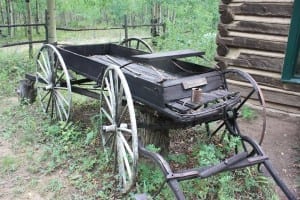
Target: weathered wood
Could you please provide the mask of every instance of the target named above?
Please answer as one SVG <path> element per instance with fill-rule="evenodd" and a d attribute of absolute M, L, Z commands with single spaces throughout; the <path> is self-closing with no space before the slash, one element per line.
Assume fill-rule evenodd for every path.
<path fill-rule="evenodd" d="M 228 31 L 235 31 L 252 33 L 271 34 L 275 35 L 288 36 L 289 29 L 289 25 L 285 24 L 264 23 L 260 22 L 242 21 L 239 21 L 231 24 L 224 24 L 220 23 L 218 27 L 220 35 L 224 37 L 228 35 Z"/>
<path fill-rule="evenodd" d="M 221 44 L 219 43 L 217 47 L 217 51 L 218 55 L 222 56 L 226 56 L 228 54 L 229 50 L 229 49 L 225 44 Z"/>
<path fill-rule="evenodd" d="M 292 3 L 242 3 L 240 4 L 231 6 L 223 4 L 220 5 L 219 10 L 223 12 L 223 11 L 227 10 L 228 13 L 231 13 L 235 15 L 251 15 L 258 16 L 279 17 L 291 17 L 291 16 L 293 5 Z"/>
<path fill-rule="evenodd" d="M 216 65 L 221 69 L 223 70 L 227 68 L 227 66 L 226 62 L 222 61 L 218 61 Z"/>
<path fill-rule="evenodd" d="M 230 30 L 229 27 L 222 23 L 219 23 L 218 27 L 218 31 L 221 37 L 227 37 L 229 35 L 229 31 L 227 30 Z"/>
<path fill-rule="evenodd" d="M 272 88 L 264 86 L 261 86 L 261 87 L 265 100 L 267 103 L 266 105 L 268 106 L 268 102 L 294 107 L 299 109 L 300 107 L 300 100 L 299 102 L 300 97 L 299 94 L 291 92 L 287 92 L 283 90 L 277 89 Z M 230 87 L 234 90 L 239 91 L 247 91 L 248 85 L 243 83 L 234 82 L 234 84 L 233 85 L 231 81 Z M 244 95 L 246 94 L 241 94 Z"/>
<path fill-rule="evenodd" d="M 234 37 L 226 38 L 217 36 L 217 44 L 224 44 L 229 47 L 238 47 L 252 49 L 269 51 L 278 52 L 285 52 L 286 47 L 287 43 L 285 42 L 279 42 L 269 41 L 257 39 L 241 37 Z"/>
<path fill-rule="evenodd" d="M 281 81 L 281 79 L 280 74 L 276 74 L 272 75 L 272 73 L 268 73 L 260 71 L 254 73 L 247 71 L 260 85 L 262 85 L 274 88 L 274 89 L 289 90 L 296 92 L 300 92 L 300 85 L 294 84 L 286 84 Z M 232 75 L 229 77 L 233 80 L 244 82 L 244 80 L 237 76 L 233 75 Z M 232 66 L 227 66 L 230 67 Z M 253 69 L 252 71 L 254 71 Z"/>
<path fill-rule="evenodd" d="M 283 58 L 278 58 L 263 56 L 248 54 L 241 54 L 236 58 L 230 58 L 219 56 L 214 57 L 217 61 L 221 61 L 226 63 L 226 65 L 230 65 L 238 67 L 242 67 L 246 68 L 255 69 L 273 72 L 281 73 L 283 64 Z"/>
<path fill-rule="evenodd" d="M 222 3 L 227 4 L 231 3 L 233 1 L 231 0 L 222 0 Z"/>
<path fill-rule="evenodd" d="M 220 5 L 219 11 L 220 15 L 221 13 L 220 20 L 223 24 L 227 24 L 231 23 L 234 19 L 234 14 L 228 9 L 226 8 L 228 7 L 223 6 L 222 8 Z"/>
<path fill-rule="evenodd" d="M 169 151 L 170 138 L 169 135 L 169 127 L 166 126 L 166 119 L 160 116 L 151 109 L 146 107 L 136 106 L 137 120 L 138 130 L 138 134 L 144 146 L 148 146 L 146 145 L 152 144 L 156 147 L 160 148 L 160 152 L 159 153 L 163 155 L 167 155 Z"/>

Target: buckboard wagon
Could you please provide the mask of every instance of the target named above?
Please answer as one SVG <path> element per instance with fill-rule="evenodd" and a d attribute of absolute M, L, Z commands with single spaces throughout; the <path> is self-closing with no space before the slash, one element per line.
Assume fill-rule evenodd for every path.
<path fill-rule="evenodd" d="M 271 176 L 289 199 L 297 199 L 280 178 L 273 168 L 268 158 L 260 146 L 265 135 L 266 119 L 265 102 L 261 91 L 254 79 L 248 74 L 242 71 L 234 69 L 228 69 L 222 70 L 216 67 L 208 67 L 186 60 L 190 57 L 196 57 L 203 60 L 204 52 L 191 50 L 186 50 L 152 53 L 151 47 L 141 39 L 133 38 L 124 41 L 119 45 L 111 43 L 101 44 L 54 46 L 46 43 L 40 50 L 37 57 L 37 69 L 35 75 L 26 74 L 27 79 L 34 80 L 38 96 L 44 110 L 51 118 L 66 121 L 70 119 L 72 102 L 72 93 L 76 93 L 93 98 L 100 99 L 99 127 L 102 144 L 109 158 L 115 160 L 119 184 L 123 193 L 127 193 L 135 183 L 136 179 L 138 159 L 139 155 L 149 158 L 159 166 L 165 177 L 165 181 L 169 186 L 177 199 L 185 199 L 183 192 L 180 188 L 179 181 L 197 178 L 206 178 L 221 172 L 243 168 L 255 165 L 264 165 Z M 135 106 L 149 108 L 156 111 L 160 115 L 169 119 L 179 127 L 187 127 L 198 124 L 206 124 L 208 133 L 212 136 L 222 128 L 227 129 L 228 133 L 241 139 L 242 150 L 236 150 L 236 154 L 213 166 L 191 169 L 178 172 L 173 172 L 169 164 L 160 154 L 151 152 L 145 149 L 137 132 L 139 126 L 144 126 L 136 121 Z M 239 129 L 237 121 L 241 109 L 250 98 L 256 98 L 262 109 L 262 128 L 260 136 L 256 140 L 242 133 Z M 239 92 L 230 89 L 228 77 L 237 76 L 251 87 L 250 91 L 243 95 Z M 215 121 L 222 121 L 214 131 L 210 131 L 208 123 Z M 73 72 L 77 74 L 76 78 L 72 76 Z M 84 87 L 91 83 L 93 87 Z M 134 48 L 131 42 L 136 42 Z M 136 195 L 137 199 L 143 197 Z M 142 46 L 145 50 L 140 50 Z"/>

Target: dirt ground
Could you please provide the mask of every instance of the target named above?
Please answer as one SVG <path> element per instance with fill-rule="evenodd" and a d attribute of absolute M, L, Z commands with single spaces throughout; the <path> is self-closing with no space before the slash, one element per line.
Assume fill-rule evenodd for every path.
<path fill-rule="evenodd" d="M 275 169 L 283 180 L 292 191 L 296 194 L 299 200 L 300 194 L 299 187 L 300 167 L 299 163 L 300 155 L 300 115 L 296 115 L 287 113 L 279 112 L 275 110 L 267 110 L 267 121 L 266 134 L 262 144 L 262 148 L 270 160 Z M 243 121 L 240 124 L 243 133 L 246 133 L 251 136 L 257 138 L 262 122 L 262 118 L 259 112 L 255 115 L 258 116 L 253 120 L 249 120 Z M 286 199 L 284 195 L 279 188 L 275 188 L 282 199 Z"/>
<path fill-rule="evenodd" d="M 263 149 L 269 157 L 274 167 L 278 172 L 281 178 L 285 181 L 289 188 L 299 196 L 299 180 L 298 181 L 298 189 L 297 186 L 297 178 L 299 179 L 299 173 L 300 165 L 296 161 L 300 159 L 300 151 L 299 147 L 300 141 L 300 116 L 290 115 L 286 113 L 280 113 L 273 111 L 268 111 L 267 120 L 267 132 L 262 147 Z M 59 172 L 50 176 L 42 176 L 28 172 L 28 167 L 31 165 L 30 160 L 26 154 L 19 149 L 14 147 L 13 141 L 7 141 L 0 137 L 0 160 L 8 157 L 17 158 L 18 169 L 11 174 L 9 173 L 0 175 L 0 199 L 53 199 L 51 189 L 43 187 L 50 184 L 52 180 L 59 180 L 67 186 L 66 177 L 63 176 L 63 172 Z M 255 119 L 242 121 L 240 124 L 242 132 L 252 136 L 255 138 L 261 125 L 261 116 L 258 112 Z M 18 99 L 14 97 L 0 100 L 0 115 L 2 115 L 5 108 L 18 104 Z M 282 199 L 286 199 L 278 187 L 277 190 Z M 3 132 L 3 122 L 0 122 L 0 131 Z M 63 196 L 67 198 L 67 193 Z"/>

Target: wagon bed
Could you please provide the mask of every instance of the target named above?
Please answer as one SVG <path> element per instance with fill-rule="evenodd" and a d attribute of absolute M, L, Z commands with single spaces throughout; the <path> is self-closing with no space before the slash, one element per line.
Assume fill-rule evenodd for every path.
<path fill-rule="evenodd" d="M 224 106 L 228 107 L 233 106 L 239 101 L 239 94 L 228 91 L 224 87 L 224 80 L 222 80 L 222 72 L 206 67 L 192 63 L 186 62 L 178 59 L 194 56 L 200 57 L 204 55 L 202 51 L 186 50 L 157 53 L 149 53 L 109 43 L 110 44 L 71 46 L 59 47 L 58 50 L 64 58 L 67 67 L 73 71 L 86 77 L 91 80 L 98 82 L 102 79 L 103 73 L 108 65 L 116 65 L 120 67 L 125 76 L 134 100 L 147 105 L 165 115 L 179 122 L 188 123 L 186 122 L 197 121 L 206 122 L 223 118 L 223 112 Z M 192 88 L 201 87 L 202 93 L 201 102 L 195 103 L 191 102 Z M 206 106 L 213 102 L 216 103 L 212 106 Z"/>

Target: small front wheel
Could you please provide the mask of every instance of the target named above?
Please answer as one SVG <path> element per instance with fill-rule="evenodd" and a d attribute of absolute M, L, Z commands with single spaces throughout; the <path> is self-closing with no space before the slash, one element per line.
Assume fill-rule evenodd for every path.
<path fill-rule="evenodd" d="M 36 65 L 37 63 L 36 74 L 36 83 L 38 98 L 41 103 L 44 112 L 50 115 L 51 119 L 63 121 L 68 121 L 70 116 L 70 112 L 72 100 L 72 93 L 71 88 L 70 77 L 67 68 L 61 55 L 54 45 L 49 44 L 45 44 L 40 50 L 37 56 Z"/>

